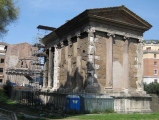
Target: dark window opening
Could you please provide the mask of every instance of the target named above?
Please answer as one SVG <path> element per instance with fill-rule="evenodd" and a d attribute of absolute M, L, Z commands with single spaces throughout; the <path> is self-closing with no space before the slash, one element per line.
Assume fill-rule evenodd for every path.
<path fill-rule="evenodd" d="M 156 54 L 154 54 L 154 58 L 156 58 Z"/>
<path fill-rule="evenodd" d="M 0 72 L 3 72 L 3 68 L 0 68 Z"/>
<path fill-rule="evenodd" d="M 2 79 L 0 79 L 0 83 L 2 83 Z"/>
<path fill-rule="evenodd" d="M 157 79 L 154 79 L 154 83 L 157 83 Z"/>
<path fill-rule="evenodd" d="M 151 47 L 147 47 L 146 50 L 151 50 Z"/>
<path fill-rule="evenodd" d="M 154 65 L 155 66 L 157 66 L 157 62 L 155 60 Z"/>
<path fill-rule="evenodd" d="M 4 63 L 4 59 L 1 59 L 1 63 Z"/>
<path fill-rule="evenodd" d="M 157 75 L 158 74 L 156 69 L 155 71 L 154 69 L 154 75 Z"/>

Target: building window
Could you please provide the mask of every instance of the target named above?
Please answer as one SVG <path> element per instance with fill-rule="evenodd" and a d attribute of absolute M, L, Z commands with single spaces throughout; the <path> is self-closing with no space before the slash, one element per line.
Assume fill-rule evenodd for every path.
<path fill-rule="evenodd" d="M 3 68 L 0 68 L 0 73 L 3 72 Z"/>
<path fill-rule="evenodd" d="M 0 83 L 2 83 L 2 79 L 0 79 Z"/>
<path fill-rule="evenodd" d="M 157 83 L 157 79 L 154 79 L 154 83 Z"/>
<path fill-rule="evenodd" d="M 147 47 L 146 50 L 151 50 L 151 47 Z"/>
<path fill-rule="evenodd" d="M 4 63 L 4 58 L 3 60 L 2 58 L 0 62 L 3 63 Z"/>
<path fill-rule="evenodd" d="M 155 60 L 154 65 L 155 66 L 157 66 L 157 62 Z"/>
<path fill-rule="evenodd" d="M 154 58 L 156 58 L 156 54 L 154 54 Z"/>
<path fill-rule="evenodd" d="M 158 73 L 158 71 L 156 70 L 154 70 L 154 75 L 157 75 Z"/>

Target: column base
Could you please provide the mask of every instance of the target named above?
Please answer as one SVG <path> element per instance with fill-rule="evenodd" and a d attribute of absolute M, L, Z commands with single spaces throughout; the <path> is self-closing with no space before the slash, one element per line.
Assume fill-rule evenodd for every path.
<path fill-rule="evenodd" d="M 104 87 L 105 90 L 109 89 L 113 89 L 113 87 L 109 86 L 111 87 Z"/>
<path fill-rule="evenodd" d="M 50 90 L 53 91 L 57 91 L 59 89 L 56 87 L 54 87 Z"/>
<path fill-rule="evenodd" d="M 52 89 L 52 86 L 48 86 L 47 89 Z"/>
<path fill-rule="evenodd" d="M 126 88 L 122 88 L 122 92 L 127 93 L 130 91 Z"/>
<path fill-rule="evenodd" d="M 146 90 L 145 92 L 142 88 L 138 88 L 137 90 L 136 88 L 136 92 L 142 94 L 146 94 Z"/>

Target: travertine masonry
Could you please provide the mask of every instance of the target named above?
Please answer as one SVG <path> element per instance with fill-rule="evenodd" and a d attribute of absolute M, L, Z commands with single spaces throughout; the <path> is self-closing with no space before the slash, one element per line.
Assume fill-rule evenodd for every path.
<path fill-rule="evenodd" d="M 54 60 L 53 87 L 49 90 L 60 92 L 60 91 L 68 93 L 79 93 L 106 94 L 114 97 L 116 101 L 115 106 L 116 111 L 122 112 L 135 111 L 147 109 L 143 111 L 150 111 L 149 106 L 145 107 L 142 105 L 146 99 L 150 100 L 148 96 L 143 90 L 142 75 L 143 75 L 142 70 L 142 34 L 152 26 L 134 13 L 129 10 L 124 6 L 119 7 L 97 9 L 93 9 L 87 10 L 82 13 L 60 27 L 42 39 L 43 43 L 48 51 L 52 46 L 55 50 L 54 53 Z M 132 107 L 131 105 L 134 105 L 134 101 L 137 100 L 136 95 L 139 99 L 139 106 Z M 121 100 L 122 102 L 120 106 L 117 105 Z M 122 105 L 125 108 L 122 111 Z M 128 102 L 128 104 L 123 102 L 124 101 Z M 120 97 L 119 101 L 117 97 Z M 48 58 L 51 56 L 49 54 Z M 143 99 L 140 97 L 143 96 Z M 48 80 L 44 80 L 44 82 Z"/>

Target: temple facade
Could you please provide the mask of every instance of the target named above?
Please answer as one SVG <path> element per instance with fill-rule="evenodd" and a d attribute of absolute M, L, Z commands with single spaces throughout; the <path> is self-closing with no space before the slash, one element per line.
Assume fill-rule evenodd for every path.
<path fill-rule="evenodd" d="M 143 75 L 143 58 L 142 60 L 143 52 L 143 42 L 142 44 L 143 37 L 143 33 L 153 27 L 147 22 L 124 6 L 115 7 L 94 9 L 86 10 L 58 28 L 54 30 L 49 34 L 44 37 L 41 41 L 45 46 L 45 51 L 46 53 L 44 67 L 43 90 L 62 91 L 68 93 L 91 93 L 98 94 L 96 93 L 104 94 L 115 97 L 114 106 L 115 111 L 138 111 L 138 110 L 146 112 L 146 111 L 150 111 L 149 102 L 149 96 L 144 92 L 142 79 Z M 140 102 L 136 103 L 136 99 L 134 96 L 138 97 Z"/>

